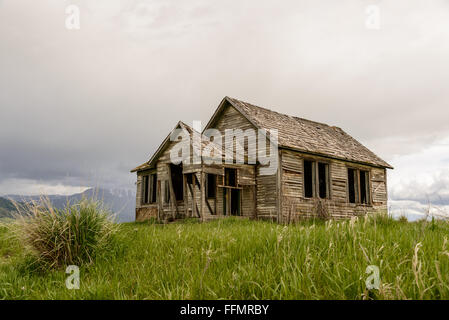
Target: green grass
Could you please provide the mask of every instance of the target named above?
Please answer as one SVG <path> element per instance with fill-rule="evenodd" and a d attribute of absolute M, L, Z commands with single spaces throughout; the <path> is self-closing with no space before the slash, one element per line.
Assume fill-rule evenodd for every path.
<path fill-rule="evenodd" d="M 30 266 L 29 254 L 18 241 L 10 238 L 8 229 L 0 226 L 0 298 L 7 299 L 449 299 L 449 223 L 441 221 L 435 222 L 414 222 L 396 221 L 383 215 L 374 218 L 335 222 L 310 221 L 287 226 L 266 222 L 235 219 L 226 219 L 202 224 L 190 222 L 167 224 L 130 223 L 121 225 L 114 237 L 111 250 L 95 257 L 93 263 L 81 267 L 80 290 L 68 290 L 65 286 L 66 275 L 63 269 L 37 271 Z M 368 265 L 377 265 L 380 270 L 381 285 L 379 289 L 366 290 L 365 279 L 369 276 L 365 272 Z"/>
<path fill-rule="evenodd" d="M 35 264 L 44 269 L 49 269 L 62 266 L 88 264 L 93 262 L 94 257 L 103 250 L 109 249 L 112 236 L 118 229 L 118 225 L 114 223 L 112 214 L 100 201 L 85 198 L 74 204 L 67 204 L 63 210 L 54 208 L 48 199 L 43 198 L 38 202 L 33 202 L 21 207 L 14 223 L 8 225 L 12 234 L 29 248 L 35 259 Z"/>

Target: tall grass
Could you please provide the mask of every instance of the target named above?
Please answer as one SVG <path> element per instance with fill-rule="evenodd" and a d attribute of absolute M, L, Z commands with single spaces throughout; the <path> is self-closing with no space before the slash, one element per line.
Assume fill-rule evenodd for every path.
<path fill-rule="evenodd" d="M 116 235 L 117 245 L 113 248 L 111 257 L 82 267 L 81 274 L 81 286 L 79 290 L 67 290 L 64 284 L 65 275 L 62 270 L 41 275 L 30 274 L 19 271 L 21 256 L 5 258 L 0 256 L 0 298 L 29 299 L 253 299 L 449 299 L 449 223 L 442 221 L 421 221 L 417 222 L 397 221 L 383 214 L 344 221 L 304 221 L 297 224 L 284 226 L 268 222 L 237 219 L 227 219 L 205 223 L 174 223 L 165 225 L 144 223 L 134 223 L 124 224 Z M 369 275 L 365 272 L 370 265 L 378 266 L 380 273 L 380 285 L 378 289 L 367 290 L 365 282 Z"/>
<path fill-rule="evenodd" d="M 98 201 L 86 198 L 75 204 L 69 204 L 62 210 L 54 208 L 48 199 L 43 198 L 38 202 L 31 202 L 17 207 L 18 212 L 15 222 L 8 225 L 13 232 L 24 244 L 36 258 L 36 262 L 46 268 L 55 268 L 68 265 L 78 265 L 92 263 L 95 255 L 108 247 L 112 235 L 116 232 L 118 225 L 114 223 L 112 214 Z"/>

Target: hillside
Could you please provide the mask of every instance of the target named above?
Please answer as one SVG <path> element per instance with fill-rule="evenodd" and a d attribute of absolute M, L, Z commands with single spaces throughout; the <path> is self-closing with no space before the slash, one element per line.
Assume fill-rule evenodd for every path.
<path fill-rule="evenodd" d="M 447 236 L 449 232 L 449 223 L 442 221 L 421 221 L 412 223 L 385 217 L 374 217 L 350 221 L 305 221 L 298 224 L 285 226 L 268 222 L 231 218 L 205 223 L 186 222 L 163 225 L 143 223 L 122 224 L 113 247 L 103 256 L 98 258 L 93 265 L 81 267 L 80 290 L 67 290 L 65 286 L 65 269 L 42 273 L 36 272 L 29 266 L 21 243 L 10 239 L 5 228 L 0 228 L 0 299 L 356 299 L 449 299 L 449 265 Z M 368 266 L 379 267 L 379 287 L 368 291 L 366 282 L 370 279 Z"/>
<path fill-rule="evenodd" d="M 11 217 L 11 214 L 15 211 L 15 207 L 13 203 L 9 200 L 5 198 L 0 197 L 0 218 Z"/>

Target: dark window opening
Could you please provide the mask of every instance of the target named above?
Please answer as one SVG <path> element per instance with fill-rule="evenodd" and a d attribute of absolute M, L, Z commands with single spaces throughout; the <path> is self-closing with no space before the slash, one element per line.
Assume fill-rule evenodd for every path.
<path fill-rule="evenodd" d="M 170 164 L 171 174 L 171 179 L 174 192 L 175 196 L 176 201 L 182 201 L 184 198 L 183 177 L 182 169 L 182 165 L 176 165 Z"/>
<path fill-rule="evenodd" d="M 348 169 L 348 184 L 349 202 L 352 203 L 370 204 L 370 196 L 369 175 L 369 171 L 358 170 L 356 169 Z"/>
<path fill-rule="evenodd" d="M 151 186 L 152 190 L 151 191 L 151 196 L 150 203 L 156 203 L 157 201 L 157 176 L 158 175 L 154 174 L 150 176 L 152 177 L 152 182 Z"/>
<path fill-rule="evenodd" d="M 207 185 L 206 190 L 206 194 L 207 198 L 215 198 L 216 194 L 216 175 L 212 174 L 207 174 L 206 183 Z"/>
<path fill-rule="evenodd" d="M 314 187 L 314 186 L 313 176 L 314 178 L 313 169 L 314 166 L 312 161 L 310 161 L 304 160 L 304 194 L 306 198 L 312 198 L 314 195 L 314 191 L 313 193 Z"/>
<path fill-rule="evenodd" d="M 188 185 L 192 185 L 193 183 L 193 174 L 187 174 L 186 177 L 186 181 Z"/>
<path fill-rule="evenodd" d="M 142 203 L 145 204 L 151 204 L 156 203 L 157 199 L 157 175 L 155 174 L 149 174 L 151 175 L 146 175 L 142 177 L 142 185 L 143 183 L 142 192 Z"/>
<path fill-rule="evenodd" d="M 369 202 L 369 173 L 366 171 L 360 171 L 360 198 L 361 196 L 360 202 L 364 204 L 368 204 Z"/>
<path fill-rule="evenodd" d="M 349 202 L 352 203 L 356 203 L 356 192 L 357 188 L 356 183 L 356 170 L 352 169 L 348 169 L 348 184 L 349 198 Z"/>
<path fill-rule="evenodd" d="M 231 211 L 231 215 L 238 216 L 240 216 L 241 212 L 240 214 L 240 190 L 238 189 L 232 189 L 230 190 L 229 190 L 231 194 L 231 203 L 230 207 Z"/>
<path fill-rule="evenodd" d="M 328 198 L 328 189 L 329 191 L 328 180 L 329 175 L 328 172 L 329 172 L 328 168 L 329 168 L 328 164 L 324 163 L 318 163 L 318 171 L 319 197 L 322 198 Z"/>
<path fill-rule="evenodd" d="M 148 203 L 149 185 L 149 176 L 147 175 L 142 177 L 143 179 L 143 187 L 142 198 L 142 202 L 143 204 L 147 204 Z"/>
<path fill-rule="evenodd" d="M 236 187 L 237 185 L 237 170 L 235 169 L 229 168 L 225 168 L 225 185 L 228 186 Z"/>

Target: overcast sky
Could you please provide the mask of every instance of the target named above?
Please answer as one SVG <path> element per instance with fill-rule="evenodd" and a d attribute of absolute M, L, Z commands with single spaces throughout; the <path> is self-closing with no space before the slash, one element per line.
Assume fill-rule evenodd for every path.
<path fill-rule="evenodd" d="M 207 121 L 223 97 L 227 95 L 281 112 L 341 127 L 395 167 L 389 174 L 389 192 L 392 199 L 425 202 L 429 198 L 442 205 L 449 203 L 449 1 L 395 0 L 328 0 L 294 1 L 136 0 L 0 0 L 0 194 L 74 193 L 86 186 L 99 185 L 114 188 L 134 189 L 135 177 L 128 171 L 147 160 L 178 120 L 190 123 L 194 120 Z M 80 30 L 66 29 L 66 7 L 75 4 L 80 10 Z M 373 7 L 381 12 L 379 28 L 372 28 Z"/>

